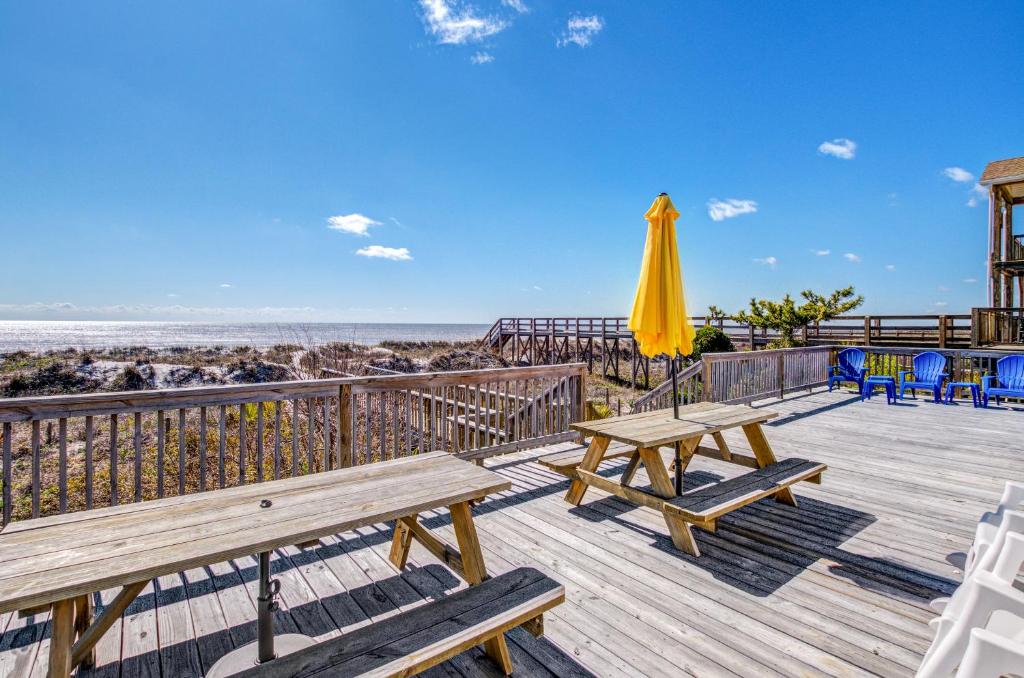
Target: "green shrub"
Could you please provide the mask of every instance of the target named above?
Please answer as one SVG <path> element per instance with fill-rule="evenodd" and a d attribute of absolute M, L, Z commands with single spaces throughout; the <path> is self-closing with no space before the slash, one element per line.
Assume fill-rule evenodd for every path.
<path fill-rule="evenodd" d="M 707 353 L 732 352 L 735 350 L 731 340 L 722 329 L 711 325 L 706 325 L 698 328 L 693 344 L 693 351 L 689 356 L 691 360 L 695 361 L 700 360 L 702 354 Z"/>

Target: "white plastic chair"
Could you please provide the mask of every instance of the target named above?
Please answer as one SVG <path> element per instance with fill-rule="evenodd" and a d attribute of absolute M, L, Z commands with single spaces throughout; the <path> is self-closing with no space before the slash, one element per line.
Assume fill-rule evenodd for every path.
<path fill-rule="evenodd" d="M 1005 485 L 1003 493 L 996 510 L 983 515 L 977 527 L 973 543 L 965 558 L 964 573 L 965 580 L 980 566 L 987 552 L 994 548 L 996 558 L 1007 534 L 1013 532 L 1024 533 L 1024 512 L 1019 511 L 1024 503 L 1024 483 L 1008 481 Z M 949 602 L 950 597 L 942 597 L 931 601 L 930 606 L 937 612 L 942 613 Z M 991 571 L 991 561 L 988 567 L 982 568 Z"/>
<path fill-rule="evenodd" d="M 935 638 L 924 658 L 916 678 L 949 678 L 961 664 L 966 663 L 966 654 L 973 630 L 986 629 L 1004 638 L 1016 641 L 1024 632 L 1024 594 L 991 572 L 981 570 L 976 572 L 960 586 L 941 617 L 931 623 L 936 630 Z M 1013 535 L 1014 548 L 1024 548 L 1024 537 Z M 981 642 L 991 640 L 986 637 Z"/>
<path fill-rule="evenodd" d="M 1007 674 L 1024 675 L 1024 644 L 1013 638 L 1006 637 L 995 631 L 988 629 L 975 628 L 971 632 L 967 650 L 956 674 L 956 678 L 997 678 Z M 1024 627 L 1024 619 L 1014 616 L 1013 623 L 1018 629 Z"/>

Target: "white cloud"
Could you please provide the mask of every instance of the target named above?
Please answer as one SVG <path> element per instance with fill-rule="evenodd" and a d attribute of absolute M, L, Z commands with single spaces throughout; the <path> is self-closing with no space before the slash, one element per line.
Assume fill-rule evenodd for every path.
<path fill-rule="evenodd" d="M 372 245 L 355 251 L 357 255 L 372 258 L 382 258 L 397 261 L 413 260 L 409 250 L 404 247 L 398 248 L 394 248 L 377 245 Z"/>
<path fill-rule="evenodd" d="M 340 215 L 328 217 L 328 228 L 339 231 L 361 236 L 369 236 L 368 229 L 372 226 L 377 226 L 381 223 L 364 215 L 356 213 L 345 215 Z"/>
<path fill-rule="evenodd" d="M 885 270 L 891 272 L 896 270 L 896 266 L 892 264 L 888 264 L 886 265 L 885 266 Z"/>
<path fill-rule="evenodd" d="M 844 258 L 853 263 L 861 263 L 861 258 L 857 254 L 848 252 L 843 254 Z"/>
<path fill-rule="evenodd" d="M 754 258 L 753 261 L 758 264 L 767 266 L 773 269 L 776 267 L 778 261 L 776 257 L 772 256 L 761 258 Z"/>
<path fill-rule="evenodd" d="M 218 286 L 221 288 L 231 288 L 232 286 L 232 284 L 228 283 L 223 283 Z"/>
<path fill-rule="evenodd" d="M 828 249 L 821 249 L 817 250 L 813 250 L 814 254 L 817 256 L 827 256 L 831 254 L 831 251 Z"/>
<path fill-rule="evenodd" d="M 980 201 L 988 197 L 988 190 L 976 182 L 970 191 L 968 200 L 966 205 L 970 207 L 976 207 Z"/>
<path fill-rule="evenodd" d="M 566 29 L 556 43 L 560 48 L 572 44 L 582 48 L 590 46 L 594 37 L 604 29 L 604 22 L 602 18 L 596 15 L 585 16 L 575 15 L 568 19 Z"/>
<path fill-rule="evenodd" d="M 490 53 L 483 51 L 478 51 L 472 55 L 470 59 L 473 64 L 480 65 L 493 62 L 495 58 Z"/>
<path fill-rule="evenodd" d="M 948 287 L 943 285 L 939 285 L 937 288 L 937 291 L 942 292 L 948 292 L 949 288 Z"/>
<path fill-rule="evenodd" d="M 943 170 L 943 174 L 948 178 L 956 182 L 967 183 L 974 180 L 973 174 L 960 167 L 948 167 Z"/>
<path fill-rule="evenodd" d="M 533 286 L 520 288 L 522 292 L 543 292 L 543 288 L 537 285 L 531 285 Z"/>
<path fill-rule="evenodd" d="M 818 151 L 823 154 L 830 155 L 842 159 L 850 160 L 854 158 L 857 145 L 854 141 L 846 138 L 837 138 L 830 141 L 825 141 L 818 146 Z"/>
<path fill-rule="evenodd" d="M 972 277 L 964 278 L 962 282 L 968 284 L 972 284 L 977 283 L 977 279 Z"/>
<path fill-rule="evenodd" d="M 179 295 L 176 293 L 168 293 L 166 296 L 169 298 L 177 298 Z M 70 304 L 67 305 L 70 306 Z"/>
<path fill-rule="evenodd" d="M 723 201 L 716 199 L 712 199 L 707 202 L 708 214 L 713 221 L 719 222 L 725 219 L 735 217 L 742 214 L 756 213 L 758 210 L 758 203 L 752 200 L 748 200 L 730 199 Z"/>
<path fill-rule="evenodd" d="M 526 6 L 522 0 L 501 0 L 501 4 L 512 9 L 521 14 L 529 12 L 529 8 Z"/>
<path fill-rule="evenodd" d="M 945 301 L 936 301 L 938 302 L 934 302 L 934 306 L 939 307 L 946 307 L 949 303 Z"/>
<path fill-rule="evenodd" d="M 458 45 L 480 41 L 505 29 L 508 24 L 497 17 L 479 16 L 471 6 L 461 7 L 458 0 L 419 0 L 423 13 L 423 19 L 428 32 L 440 43 Z"/>

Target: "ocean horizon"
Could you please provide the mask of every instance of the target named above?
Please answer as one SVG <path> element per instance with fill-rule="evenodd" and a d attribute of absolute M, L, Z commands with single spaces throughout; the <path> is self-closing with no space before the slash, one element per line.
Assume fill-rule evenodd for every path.
<path fill-rule="evenodd" d="M 156 321 L 20 321 L 0 321 L 0 352 L 23 350 L 35 352 L 72 348 L 81 349 L 97 349 L 130 346 L 145 346 L 158 349 L 183 346 L 251 346 L 260 348 L 287 343 L 309 346 L 335 342 L 375 345 L 385 341 L 469 341 L 482 338 L 489 328 L 490 324 L 460 323 L 310 323 L 286 322 L 235 323 Z"/>

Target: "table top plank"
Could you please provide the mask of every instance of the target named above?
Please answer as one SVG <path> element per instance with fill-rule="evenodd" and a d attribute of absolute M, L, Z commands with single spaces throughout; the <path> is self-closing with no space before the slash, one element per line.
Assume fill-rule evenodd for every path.
<path fill-rule="evenodd" d="M 679 419 L 675 418 L 671 409 L 625 416 L 571 424 L 571 428 L 584 434 L 601 436 L 639 447 L 657 447 L 696 436 L 706 435 L 745 425 L 761 423 L 777 416 L 776 412 L 754 408 L 748 405 L 728 405 L 716 403 L 699 403 L 681 407 Z"/>
<path fill-rule="evenodd" d="M 70 522 L 50 521 L 0 533 L 0 613 L 48 603 L 285 546 L 454 504 L 510 489 L 511 483 L 500 475 L 442 452 L 341 470 L 305 476 L 189 496 L 150 501 L 144 511 L 84 511 Z M 263 497 L 272 500 L 270 508 L 258 508 Z"/>

